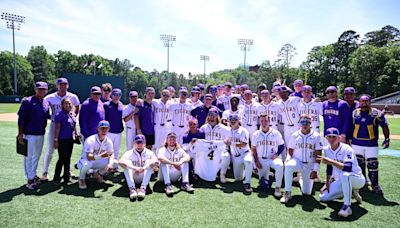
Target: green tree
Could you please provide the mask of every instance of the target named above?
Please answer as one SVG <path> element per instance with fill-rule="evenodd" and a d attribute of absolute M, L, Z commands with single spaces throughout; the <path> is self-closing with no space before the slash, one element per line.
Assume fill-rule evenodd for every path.
<path fill-rule="evenodd" d="M 40 81 L 45 81 L 50 84 L 49 85 L 51 89 L 55 87 L 56 71 L 55 65 L 56 66 L 54 57 L 48 53 L 44 46 L 32 46 L 27 55 L 26 59 L 28 60 L 32 67 L 32 72 L 34 76 L 34 80 L 37 81 L 42 80 Z"/>

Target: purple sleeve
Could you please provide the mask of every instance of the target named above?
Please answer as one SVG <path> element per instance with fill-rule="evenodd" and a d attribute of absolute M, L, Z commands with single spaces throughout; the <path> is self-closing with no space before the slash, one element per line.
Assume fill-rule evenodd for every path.
<path fill-rule="evenodd" d="M 327 176 L 331 176 L 333 172 L 333 166 L 331 165 L 327 165 L 326 174 Z"/>
<path fill-rule="evenodd" d="M 350 114 L 350 109 L 346 102 L 342 102 L 341 106 L 339 112 L 340 110 L 340 115 L 342 116 L 343 120 L 343 124 L 341 132 L 341 134 L 347 134 L 348 130 L 349 130 L 349 126 L 351 121 L 350 120 L 351 115 Z"/>
<path fill-rule="evenodd" d="M 57 113 L 55 117 L 55 121 L 56 123 L 60 123 L 62 119 L 62 116 L 60 111 L 59 113 Z"/>
<path fill-rule="evenodd" d="M 283 152 L 285 147 L 284 148 L 284 144 L 278 146 L 278 150 L 276 154 L 278 156 Z"/>
<path fill-rule="evenodd" d="M 88 104 L 83 104 L 80 110 L 79 116 L 79 120 L 80 128 L 81 133 L 85 138 L 89 136 L 89 135 L 87 127 L 87 110 Z"/>
<path fill-rule="evenodd" d="M 26 115 L 26 111 L 28 103 L 29 102 L 25 99 L 24 99 L 20 106 L 18 113 L 18 125 L 20 125 L 20 126 L 24 124 L 25 117 Z"/>
<path fill-rule="evenodd" d="M 344 164 L 343 171 L 347 172 L 351 172 L 352 168 L 352 163 L 350 162 L 345 162 Z"/>

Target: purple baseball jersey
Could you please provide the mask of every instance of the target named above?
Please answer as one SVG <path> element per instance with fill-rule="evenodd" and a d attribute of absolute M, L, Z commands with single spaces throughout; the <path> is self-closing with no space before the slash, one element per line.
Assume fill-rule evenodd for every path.
<path fill-rule="evenodd" d="M 124 128 L 123 125 L 122 118 L 122 114 L 124 107 L 124 106 L 121 102 L 115 103 L 111 101 L 109 101 L 104 103 L 105 119 L 106 120 L 110 123 L 110 128 L 109 132 L 117 134 L 122 132 Z"/>
<path fill-rule="evenodd" d="M 348 105 L 345 101 L 338 99 L 338 100 L 334 102 L 324 101 L 323 104 L 323 109 L 324 127 L 324 131 L 329 128 L 333 127 L 338 129 L 341 135 L 342 133 L 347 134 L 349 128 L 350 120 L 350 110 Z"/>
<path fill-rule="evenodd" d="M 51 118 L 48 105 L 43 100 L 40 100 L 34 96 L 30 97 L 24 98 L 19 109 L 18 114 L 18 125 L 23 127 L 23 134 L 30 135 L 44 135 L 47 124 L 47 119 Z"/>
<path fill-rule="evenodd" d="M 59 134 L 58 139 L 71 139 L 73 138 L 73 134 L 76 124 L 76 120 L 75 113 L 71 112 L 66 112 L 65 110 L 61 110 L 55 117 L 55 123 L 59 123 L 60 125 L 60 130 Z"/>
<path fill-rule="evenodd" d="M 101 101 L 96 102 L 89 98 L 83 102 L 81 106 L 79 117 L 79 122 L 80 126 L 81 134 L 86 138 L 97 133 L 97 126 L 99 122 L 105 118 L 105 114 L 103 104 Z"/>

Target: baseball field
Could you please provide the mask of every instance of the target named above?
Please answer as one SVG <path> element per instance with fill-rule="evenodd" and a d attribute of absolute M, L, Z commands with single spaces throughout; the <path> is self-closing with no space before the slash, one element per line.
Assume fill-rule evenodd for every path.
<path fill-rule="evenodd" d="M 272 192 L 265 193 L 257 191 L 257 178 L 252 178 L 253 193 L 249 195 L 243 194 L 243 187 L 241 183 L 235 183 L 230 178 L 226 184 L 202 182 L 193 185 L 196 189 L 195 193 L 178 192 L 172 197 L 167 197 L 163 192 L 163 184 L 153 181 L 150 186 L 153 192 L 142 201 L 129 202 L 127 188 L 123 174 L 115 174 L 106 178 L 106 182 L 100 185 L 90 182 L 87 190 L 79 190 L 77 183 L 67 186 L 55 186 L 51 182 L 41 185 L 39 190 L 33 191 L 25 188 L 25 179 L 22 166 L 22 156 L 15 154 L 15 139 L 17 128 L 15 121 L 0 121 L 0 168 L 0 227 L 103 227 L 107 226 L 146 227 L 279 227 L 399 227 L 400 207 L 400 196 L 399 192 L 400 182 L 400 157 L 384 155 L 380 157 L 380 182 L 385 192 L 384 196 L 379 196 L 365 189 L 360 192 L 363 197 L 362 204 L 353 204 L 353 215 L 347 219 L 338 218 L 337 213 L 342 205 L 342 200 L 326 203 L 319 203 L 319 183 L 314 185 L 315 194 L 311 196 L 300 196 L 300 191 L 298 187 L 293 188 L 293 200 L 287 205 L 280 204 L 278 200 L 273 197 Z M 391 133 L 395 135 L 400 135 L 400 118 L 389 118 Z M 19 106 L 6 104 L 0 104 L 0 113 L 15 113 Z M 400 150 L 400 138 L 393 137 L 391 144 L 391 149 Z M 75 146 L 71 162 L 77 161 L 80 155 L 81 146 Z M 57 152 L 55 152 L 52 162 L 50 177 L 54 172 L 54 166 L 57 159 Z M 42 162 L 41 157 L 37 174 L 41 174 Z M 72 170 L 74 175 L 78 175 L 78 170 Z M 125 148 L 125 141 L 120 148 Z M 320 172 L 324 177 L 324 171 Z M 322 165 L 321 170 L 326 168 Z"/>

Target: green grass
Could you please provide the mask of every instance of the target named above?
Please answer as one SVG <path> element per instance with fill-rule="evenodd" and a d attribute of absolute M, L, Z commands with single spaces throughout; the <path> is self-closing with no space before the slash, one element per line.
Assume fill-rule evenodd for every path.
<path fill-rule="evenodd" d="M 0 103 L 0 113 L 17 113 L 20 105 L 19 103 Z"/>
<path fill-rule="evenodd" d="M 14 123 L 6 122 L 0 122 L 1 127 L 0 136 L 1 140 L 0 167 L 0 223 L 2 227 L 71 227 L 75 226 L 96 227 L 124 226 L 129 227 L 182 227 L 186 226 L 195 227 L 275 227 L 279 226 L 288 227 L 298 226 L 303 227 L 374 227 L 378 226 L 391 227 L 397 227 L 400 214 L 400 196 L 398 192 L 400 180 L 400 171 L 398 167 L 400 158 L 388 156 L 380 156 L 380 180 L 386 196 L 381 197 L 366 191 L 361 191 L 365 201 L 360 205 L 353 204 L 353 216 L 347 220 L 338 219 L 337 213 L 342 204 L 341 199 L 327 204 L 319 202 L 318 191 L 313 197 L 302 197 L 298 187 L 294 187 L 293 192 L 294 197 L 292 203 L 286 206 L 281 204 L 270 194 L 254 192 L 250 195 L 242 194 L 242 185 L 238 183 L 219 184 L 202 182 L 196 186 L 196 192 L 192 195 L 180 191 L 170 199 L 162 192 L 163 184 L 152 181 L 151 186 L 154 192 L 146 197 L 142 202 L 129 202 L 125 181 L 121 174 L 108 178 L 105 184 L 97 185 L 90 181 L 88 191 L 78 190 L 77 185 L 56 187 L 49 183 L 42 185 L 39 191 L 35 192 L 29 191 L 24 187 L 25 181 L 22 165 L 22 157 L 15 154 L 15 137 L 17 130 Z M 81 146 L 75 146 L 72 161 L 79 160 Z M 51 175 L 54 171 L 54 165 L 57 159 L 56 153 L 52 160 Z M 253 187 L 257 186 L 257 181 L 254 177 L 252 181 Z M 40 175 L 42 166 L 42 157 L 38 169 Z M 315 190 L 319 189 L 320 185 L 316 185 Z M 74 174 L 78 174 L 77 170 L 73 170 Z"/>

